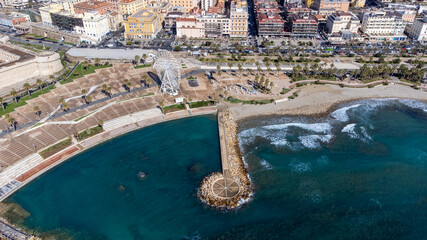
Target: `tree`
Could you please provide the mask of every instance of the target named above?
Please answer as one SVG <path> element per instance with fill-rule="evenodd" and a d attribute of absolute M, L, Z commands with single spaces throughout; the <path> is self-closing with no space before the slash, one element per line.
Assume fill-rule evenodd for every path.
<path fill-rule="evenodd" d="M 86 96 L 85 99 L 86 104 L 90 104 L 92 101 L 92 97 L 90 96 Z"/>
<path fill-rule="evenodd" d="M 3 111 L 5 111 L 4 100 L 1 96 L 0 99 L 0 103 L 3 109 Z"/>
<path fill-rule="evenodd" d="M 81 92 L 83 96 L 84 98 L 87 92 L 87 90 L 86 89 L 82 89 Z"/>
<path fill-rule="evenodd" d="M 11 97 L 12 95 L 13 97 L 14 98 L 16 103 L 18 103 L 18 101 L 17 94 L 18 94 L 16 90 L 14 89 L 12 89 L 10 93 Z"/>
<path fill-rule="evenodd" d="M 233 63 L 228 63 L 228 66 L 230 70 L 230 75 L 229 73 L 231 79 L 231 70 L 233 66 Z"/>
<path fill-rule="evenodd" d="M 58 101 L 59 101 L 60 105 L 61 104 L 65 103 L 65 101 L 63 97 L 60 97 Z"/>
<path fill-rule="evenodd" d="M 55 84 L 55 76 L 54 75 L 50 75 L 49 78 L 50 82 L 53 84 Z"/>
<path fill-rule="evenodd" d="M 98 127 L 99 125 L 102 129 L 104 122 L 102 119 L 99 119 L 98 122 Z"/>
<path fill-rule="evenodd" d="M 27 82 L 25 83 L 24 83 L 23 87 L 27 92 L 29 96 L 31 96 L 31 92 L 30 91 L 31 87 L 29 83 Z"/>
<path fill-rule="evenodd" d="M 95 65 L 98 66 L 100 62 L 100 59 L 99 58 L 95 58 Z"/>
<path fill-rule="evenodd" d="M 218 75 L 219 81 L 221 84 L 221 78 L 220 80 L 221 74 L 221 66 L 219 65 L 217 65 L 217 69 L 218 73 L 217 72 Z"/>
<path fill-rule="evenodd" d="M 277 79 L 279 77 L 279 73 L 281 70 L 280 65 L 277 61 L 274 65 L 275 65 L 277 74 Z"/>
<path fill-rule="evenodd" d="M 130 88 L 132 84 L 131 83 L 127 78 L 126 80 L 125 78 L 124 83 L 128 91 L 129 92 L 130 92 Z"/>
<path fill-rule="evenodd" d="M 43 89 L 43 83 L 41 79 L 37 79 L 36 84 L 39 88 L 39 89 Z"/>
<path fill-rule="evenodd" d="M 87 70 L 89 65 L 88 61 L 84 61 L 82 64 L 85 70 Z"/>
<path fill-rule="evenodd" d="M 142 57 L 142 58 L 144 62 L 144 64 L 147 58 L 147 54 L 143 54 Z"/>
<path fill-rule="evenodd" d="M 241 79 L 241 75 L 243 70 L 242 66 L 239 62 L 238 66 L 239 76 L 240 80 Z"/>
<path fill-rule="evenodd" d="M 68 103 L 64 102 L 61 104 L 63 110 L 66 112 L 70 109 L 69 108 Z"/>
<path fill-rule="evenodd" d="M 16 129 L 16 120 L 8 114 L 6 114 L 5 117 L 6 120 L 8 125 L 9 125 L 14 128 L 15 131 Z"/>
<path fill-rule="evenodd" d="M 35 105 L 34 107 L 33 105 L 33 110 L 36 115 L 38 115 L 39 119 L 40 119 L 41 112 L 39 107 Z"/>
<path fill-rule="evenodd" d="M 141 57 L 137 55 L 136 54 L 134 58 L 135 58 L 136 65 L 138 65 L 140 58 Z"/>

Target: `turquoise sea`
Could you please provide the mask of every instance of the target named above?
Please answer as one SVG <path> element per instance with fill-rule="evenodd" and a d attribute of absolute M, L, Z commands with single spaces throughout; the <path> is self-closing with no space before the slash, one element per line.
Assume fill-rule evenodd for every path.
<path fill-rule="evenodd" d="M 141 239 L 427 239 L 427 103 L 409 100 L 364 100 L 339 105 L 335 111 L 323 118 L 274 116 L 249 120 L 240 123 L 239 139 L 255 189 L 254 200 L 238 211 L 222 212 L 203 206 L 196 197 L 197 188 L 202 178 L 211 172 L 220 170 L 219 143 L 215 116 L 196 117 L 163 123 L 142 129 L 109 141 L 78 155 L 40 177 L 13 195 L 8 201 L 18 203 L 31 214 L 24 222 L 24 226 L 41 231 L 65 231 L 75 239 L 116 239 L 120 240 Z M 140 171 L 147 172 L 146 178 L 141 180 L 137 176 Z"/>

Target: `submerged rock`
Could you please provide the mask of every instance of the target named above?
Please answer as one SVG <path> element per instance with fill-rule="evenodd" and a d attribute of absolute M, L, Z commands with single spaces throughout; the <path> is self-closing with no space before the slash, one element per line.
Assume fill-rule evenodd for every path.
<path fill-rule="evenodd" d="M 147 174 L 141 171 L 138 173 L 138 178 L 141 180 L 145 179 L 147 175 Z"/>

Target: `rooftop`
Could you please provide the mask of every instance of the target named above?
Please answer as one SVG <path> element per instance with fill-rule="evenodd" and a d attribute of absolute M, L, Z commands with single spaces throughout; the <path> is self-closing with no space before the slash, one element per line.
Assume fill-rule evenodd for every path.
<path fill-rule="evenodd" d="M 86 2 L 81 2 L 74 5 L 74 7 L 77 7 L 90 9 L 94 10 L 108 6 L 112 5 L 111 3 L 98 1 L 88 1 Z"/>

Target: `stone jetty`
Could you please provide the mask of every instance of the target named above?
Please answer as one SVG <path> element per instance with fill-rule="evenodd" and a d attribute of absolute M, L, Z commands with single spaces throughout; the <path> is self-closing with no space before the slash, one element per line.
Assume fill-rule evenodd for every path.
<path fill-rule="evenodd" d="M 216 172 L 209 175 L 202 180 L 198 194 L 201 201 L 212 207 L 225 210 L 233 209 L 239 207 L 244 203 L 249 201 L 251 199 L 252 191 L 251 183 L 240 150 L 237 134 L 237 126 L 232 117 L 230 111 L 218 112 L 218 122 L 219 136 L 221 151 L 221 156 L 222 172 Z"/>

